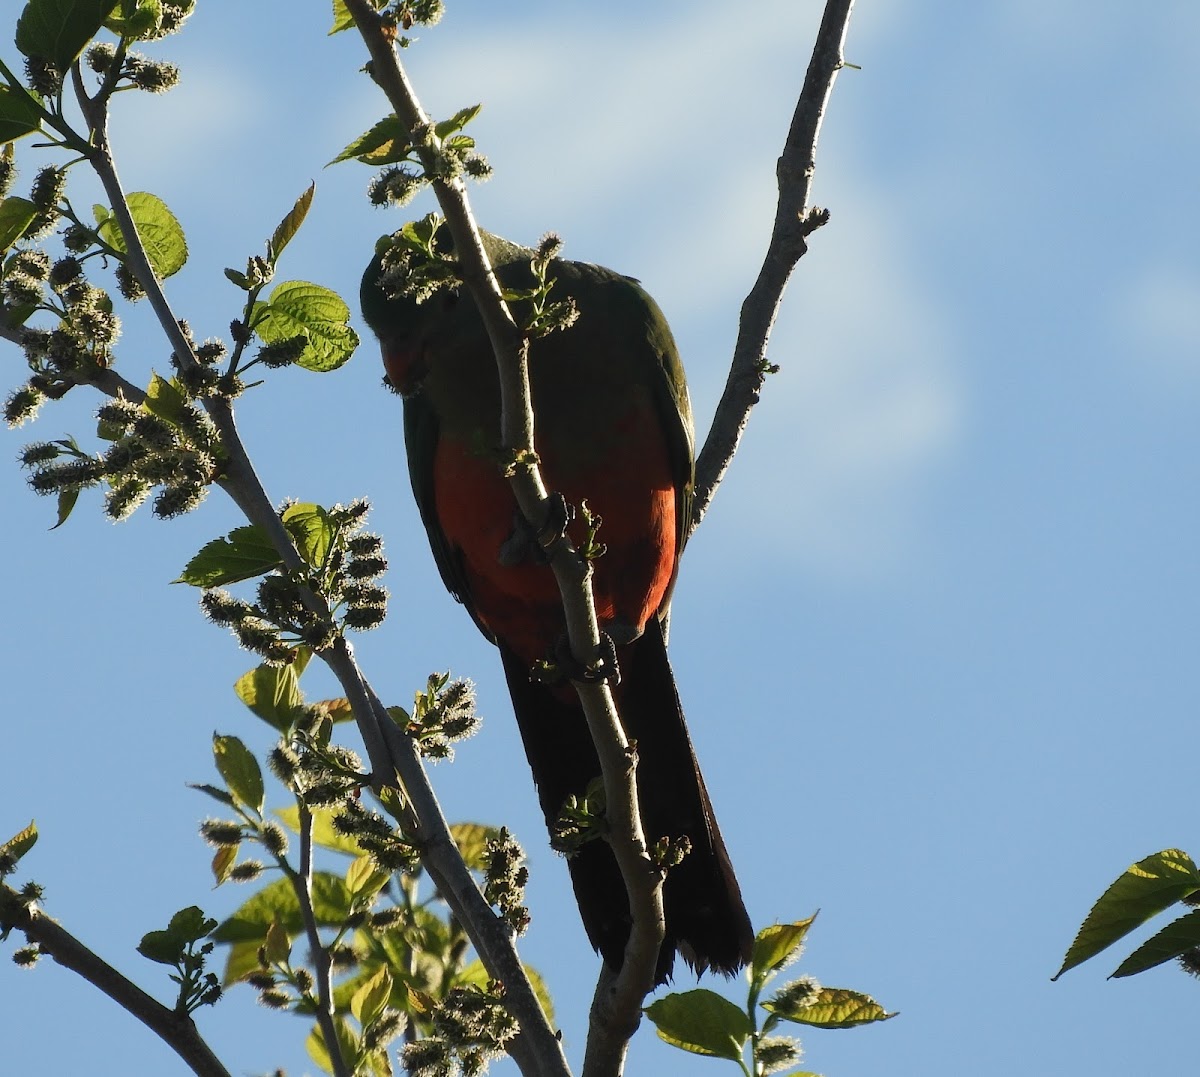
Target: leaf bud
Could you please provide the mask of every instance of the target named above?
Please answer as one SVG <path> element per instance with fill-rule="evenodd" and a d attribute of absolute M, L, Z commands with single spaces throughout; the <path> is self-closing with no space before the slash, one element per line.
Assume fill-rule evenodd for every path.
<path fill-rule="evenodd" d="M 264 824 L 261 830 L 260 837 L 264 846 L 273 856 L 280 857 L 286 855 L 288 847 L 288 836 L 281 826 L 273 822 L 269 822 Z"/>
<path fill-rule="evenodd" d="M 125 63 L 125 73 L 136 88 L 153 93 L 163 93 L 173 88 L 179 81 L 179 70 L 177 66 L 168 62 L 151 60 L 136 54 L 128 54 Z"/>
<path fill-rule="evenodd" d="M 382 607 L 350 607 L 345 611 L 343 619 L 346 627 L 359 631 L 368 631 L 377 627 L 386 619 L 386 609 Z"/>
<path fill-rule="evenodd" d="M 56 261 L 50 270 L 48 279 L 51 286 L 56 291 L 61 292 L 65 286 L 81 277 L 83 270 L 82 262 L 71 254 Z"/>
<path fill-rule="evenodd" d="M 183 483 L 164 488 L 154 500 L 152 510 L 157 517 L 164 520 L 174 518 L 192 511 L 202 503 L 206 497 L 208 490 L 205 485 L 198 483 Z"/>
<path fill-rule="evenodd" d="M 307 333 L 301 333 L 283 340 L 267 344 L 260 348 L 257 354 L 257 360 L 270 369 L 278 369 L 292 364 L 299 360 L 308 346 L 309 340 Z"/>
<path fill-rule="evenodd" d="M 314 981 L 311 973 L 303 967 L 294 969 L 293 974 L 295 985 L 299 991 L 306 994 L 312 991 L 314 986 Z"/>
<path fill-rule="evenodd" d="M 151 490 L 151 485 L 139 479 L 133 478 L 121 482 L 111 488 L 105 496 L 105 512 L 113 521 L 118 522 L 125 520 L 144 502 Z"/>
<path fill-rule="evenodd" d="M 776 1073 L 792 1066 L 799 1062 L 802 1056 L 800 1042 L 791 1037 L 773 1036 L 764 1036 L 759 1039 L 755 1051 L 755 1060 L 759 1068 L 757 1072 L 767 1075 Z"/>
<path fill-rule="evenodd" d="M 60 447 L 50 442 L 35 442 L 24 447 L 18 457 L 21 466 L 27 468 L 35 467 L 49 462 L 57 458 L 60 454 Z"/>
<path fill-rule="evenodd" d="M 291 998 L 286 992 L 278 990 L 266 990 L 259 993 L 259 1002 L 263 1005 L 268 1008 L 279 1010 L 287 1009 L 291 1003 Z"/>
<path fill-rule="evenodd" d="M 126 263 L 122 262 L 116 266 L 115 273 L 118 289 L 123 298 L 130 302 L 136 302 L 145 297 L 146 293 L 132 270 Z"/>
<path fill-rule="evenodd" d="M 214 847 L 238 847 L 245 838 L 242 825 L 234 821 L 227 820 L 207 819 L 200 825 L 200 835 L 205 842 Z"/>
<path fill-rule="evenodd" d="M 7 273 L 19 273 L 40 281 L 46 280 L 50 273 L 50 260 L 48 255 L 40 249 L 24 249 L 17 252 L 12 256 L 6 269 Z"/>
<path fill-rule="evenodd" d="M 139 413 L 133 421 L 131 432 L 151 449 L 157 451 L 166 451 L 176 447 L 176 436 L 169 424 L 158 416 L 139 409 Z"/>
<path fill-rule="evenodd" d="M 214 365 L 223 359 L 227 353 L 227 348 L 222 340 L 211 339 L 206 341 L 195 349 L 196 360 L 207 365 Z"/>
<path fill-rule="evenodd" d="M 2 284 L 2 293 L 4 301 L 12 307 L 33 306 L 41 305 L 43 298 L 42 283 L 31 276 L 10 271 L 4 278 Z"/>
<path fill-rule="evenodd" d="M 37 962 L 42 955 L 41 948 L 37 945 L 26 946 L 13 951 L 12 958 L 13 962 L 19 967 L 24 968 L 32 968 Z"/>
<path fill-rule="evenodd" d="M 74 254 L 82 253 L 92 246 L 96 238 L 95 233 L 84 225 L 72 223 L 62 233 L 63 246 L 70 252 Z M 118 275 L 121 267 L 118 266 Z"/>
<path fill-rule="evenodd" d="M 97 411 L 97 417 L 100 422 L 117 427 L 124 431 L 129 429 L 132 424 L 144 413 L 139 405 L 123 397 L 116 397 L 102 404 Z"/>
<path fill-rule="evenodd" d="M 259 860 L 247 860 L 238 863 L 230 870 L 229 879 L 234 882 L 240 883 L 254 881 L 260 877 L 266 868 Z"/>

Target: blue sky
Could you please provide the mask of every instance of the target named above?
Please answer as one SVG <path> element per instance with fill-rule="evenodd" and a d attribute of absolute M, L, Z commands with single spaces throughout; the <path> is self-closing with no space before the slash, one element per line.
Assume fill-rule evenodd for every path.
<path fill-rule="evenodd" d="M 850 40 L 821 143 L 814 199 L 834 212 L 795 276 L 771 346 L 778 364 L 732 471 L 686 555 L 672 619 L 672 659 L 710 789 L 756 923 L 820 913 L 802 968 L 826 983 L 867 991 L 903 1016 L 876 1028 L 806 1035 L 807 1066 L 830 1077 L 1073 1074 L 1107 1077 L 1189 1065 L 1197 986 L 1172 967 L 1106 983 L 1122 952 L 1048 982 L 1089 904 L 1130 861 L 1174 845 L 1200 855 L 1189 766 L 1198 700 L 1196 494 L 1200 464 L 1199 9 L 1183 0 L 1142 8 L 1077 0 L 955 5 L 863 1 Z M 718 3 L 616 3 L 601 5 L 456 3 L 407 58 L 426 107 L 439 116 L 483 100 L 474 133 L 497 173 L 473 198 L 482 225 L 522 242 L 556 229 L 571 255 L 639 276 L 669 316 L 687 365 L 701 430 L 720 392 L 741 301 L 760 260 L 773 210 L 773 168 L 807 61 L 819 5 L 762 1 L 740 22 Z M 209 808 L 184 782 L 208 780 L 213 729 L 268 743 L 228 686 L 252 661 L 198 616 L 193 593 L 167 585 L 198 546 L 239 522 L 220 494 L 185 520 L 107 525 L 88 497 L 62 530 L 12 465 L 0 468 L 5 537 L 7 707 L 0 829 L 11 834 L 35 816 L 44 837 L 28 862 L 52 914 L 145 985 L 169 985 L 132 952 L 139 936 L 191 902 L 224 916 L 246 895 L 228 886 L 212 893 L 196 822 Z M 168 292 L 201 337 L 221 334 L 240 297 L 220 271 L 242 265 L 312 178 L 318 198 L 281 271 L 353 294 L 375 237 L 406 219 L 368 206 L 362 165 L 322 166 L 384 112 L 354 35 L 326 39 L 327 5 L 203 4 L 182 36 L 154 50 L 183 64 L 183 84 L 164 99 L 124 95 L 113 135 L 125 186 L 163 196 L 188 230 L 192 258 Z M 368 495 L 391 557 L 392 616 L 357 649 L 385 698 L 403 704 L 434 668 L 477 680 L 485 730 L 433 774 L 450 818 L 510 823 L 531 852 L 533 925 L 522 951 L 550 980 L 570 1058 L 580 1060 L 595 966 L 570 902 L 565 869 L 547 849 L 494 653 L 442 590 L 406 487 L 398 403 L 379 388 L 380 365 L 370 344 L 337 376 L 284 372 L 240 403 L 239 422 L 271 496 L 330 502 Z M 73 977 L 47 963 L 32 974 L 0 970 L 7 1063 L 13 1072 L 182 1073 L 172 1055 Z M 262 1012 L 238 989 L 200 1023 L 234 1073 L 311 1072 L 298 1022 Z M 120 369 L 135 382 L 166 366 L 166 349 L 141 309 L 128 315 Z M 719 1074 L 722 1063 L 669 1052 L 645 1027 L 634 1044 L 630 1073 Z M 94 401 L 70 399 L 9 439 L 9 460 L 26 440 L 87 432 Z M 20 379 L 19 354 L 7 348 L 11 385 Z"/>

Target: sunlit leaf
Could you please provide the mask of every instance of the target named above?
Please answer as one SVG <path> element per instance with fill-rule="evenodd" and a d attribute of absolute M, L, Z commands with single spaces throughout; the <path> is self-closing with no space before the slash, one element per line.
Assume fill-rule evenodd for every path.
<path fill-rule="evenodd" d="M 116 5 L 117 0 L 29 0 L 17 23 L 15 41 L 16 46 L 22 55 L 50 60 L 61 71 L 66 71 L 99 30 Z"/>
<path fill-rule="evenodd" d="M 214 758 L 218 769 L 238 803 L 257 813 L 261 812 L 264 801 L 264 786 L 260 767 L 256 758 L 237 737 L 217 734 L 213 739 Z"/>
<path fill-rule="evenodd" d="M 254 525 L 246 525 L 233 530 L 225 537 L 211 540 L 190 560 L 174 583 L 182 583 L 201 588 L 209 588 L 226 585 L 255 577 L 280 567 L 283 561 L 262 529 Z"/>
<path fill-rule="evenodd" d="M 807 933 L 815 919 L 815 915 L 799 922 L 769 925 L 758 932 L 754 942 L 752 964 L 752 974 L 757 983 L 769 973 L 777 971 L 790 961 L 803 943 Z"/>
<path fill-rule="evenodd" d="M 144 192 L 134 192 L 125 197 L 136 230 L 149 261 L 157 277 L 164 279 L 176 273 L 187 262 L 188 250 L 185 235 L 179 222 L 163 201 L 155 195 Z M 98 232 L 102 240 L 118 252 L 124 254 L 129 251 L 116 217 L 109 211 L 104 214 L 96 213 Z"/>
<path fill-rule="evenodd" d="M 657 1000 L 643 1011 L 653 1022 L 660 1038 L 675 1046 L 692 1053 L 737 1061 L 741 1059 L 744 1046 L 753 1029 L 745 1012 L 723 997 L 706 989 L 696 989 L 687 992 L 670 994 Z"/>
<path fill-rule="evenodd" d="M 889 1019 L 897 1015 L 888 1012 L 868 995 L 846 989 L 822 987 L 813 1002 L 803 1006 L 783 1007 L 770 1002 L 763 1004 L 764 1008 L 790 1022 L 826 1028 L 848 1028 Z"/>
<path fill-rule="evenodd" d="M 276 286 L 267 302 L 256 305 L 253 321 L 254 331 L 268 344 L 286 341 L 304 334 L 308 343 L 296 364 L 314 372 L 327 372 L 338 368 L 350 358 L 359 343 L 359 337 L 349 325 L 350 309 L 335 292 L 316 284 L 302 281 L 287 281 Z"/>

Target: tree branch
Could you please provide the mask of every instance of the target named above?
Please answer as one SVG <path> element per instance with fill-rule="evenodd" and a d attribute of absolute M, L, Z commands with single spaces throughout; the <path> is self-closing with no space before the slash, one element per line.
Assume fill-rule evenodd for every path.
<path fill-rule="evenodd" d="M 0 884 L 0 903 L 4 908 L 4 921 L 22 932 L 29 941 L 36 944 L 57 963 L 77 973 L 143 1023 L 171 1047 L 198 1077 L 230 1077 L 229 1073 L 200 1036 L 191 1018 L 163 1005 L 111 966 L 58 924 L 32 907 L 7 885 Z"/>
<path fill-rule="evenodd" d="M 752 407 L 758 402 L 768 369 L 766 354 L 768 340 L 789 276 L 807 249 L 805 237 L 828 220 L 827 212 L 809 208 L 818 136 L 837 73 L 844 64 L 843 49 L 854 0 L 827 0 L 806 76 L 777 168 L 779 195 L 774 225 L 760 272 L 742 306 L 739 331 L 729 375 L 702 451 L 697 458 L 695 494 L 689 534 L 697 527 L 706 512 L 738 446 Z"/>
<path fill-rule="evenodd" d="M 633 924 L 620 972 L 601 976 L 610 985 L 605 1006 L 592 1008 L 592 1033 L 603 1043 L 620 1047 L 596 1073 L 620 1072 L 626 1042 L 639 1023 L 641 1003 L 653 987 L 658 955 L 665 932 L 661 887 L 662 876 L 649 857 L 640 820 L 633 758 L 608 685 L 575 683 L 601 766 L 610 832 L 608 838 L 624 880 Z M 502 299 L 461 182 L 440 179 L 432 153 L 425 161 L 435 194 L 452 235 L 463 281 L 474 299 L 495 352 L 500 381 L 502 450 L 509 458 L 522 461 L 509 477 L 520 512 L 535 529 L 550 517 L 551 504 L 534 452 L 534 416 L 529 388 L 527 345 Z M 595 666 L 602 651 L 588 565 L 564 536 L 547 552 L 561 594 L 571 653 L 584 667 Z M 429 123 L 377 13 L 366 0 L 345 0 L 372 58 L 371 73 L 387 96 L 397 116 L 410 130 Z"/>

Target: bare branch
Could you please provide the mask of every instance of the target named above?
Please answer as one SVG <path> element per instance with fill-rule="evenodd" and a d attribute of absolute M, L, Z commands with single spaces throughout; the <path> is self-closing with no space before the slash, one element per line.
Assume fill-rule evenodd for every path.
<path fill-rule="evenodd" d="M 230 1077 L 229 1073 L 200 1036 L 190 1017 L 164 1006 L 111 966 L 58 924 L 34 908 L 28 907 L 19 895 L 8 886 L 0 884 L 0 901 L 5 909 L 5 919 L 59 964 L 81 976 L 142 1022 L 171 1047 L 198 1077 Z"/>
<path fill-rule="evenodd" d="M 689 535 L 702 520 L 738 446 L 752 407 L 757 403 L 768 369 L 766 354 L 768 340 L 788 279 L 806 249 L 806 236 L 829 219 L 826 212 L 809 208 L 818 136 L 837 73 L 844 65 L 843 49 L 854 0 L 827 0 L 808 69 L 777 169 L 779 195 L 775 221 L 762 268 L 741 309 L 739 332 L 727 381 L 702 451 L 697 458 L 695 496 Z"/>

